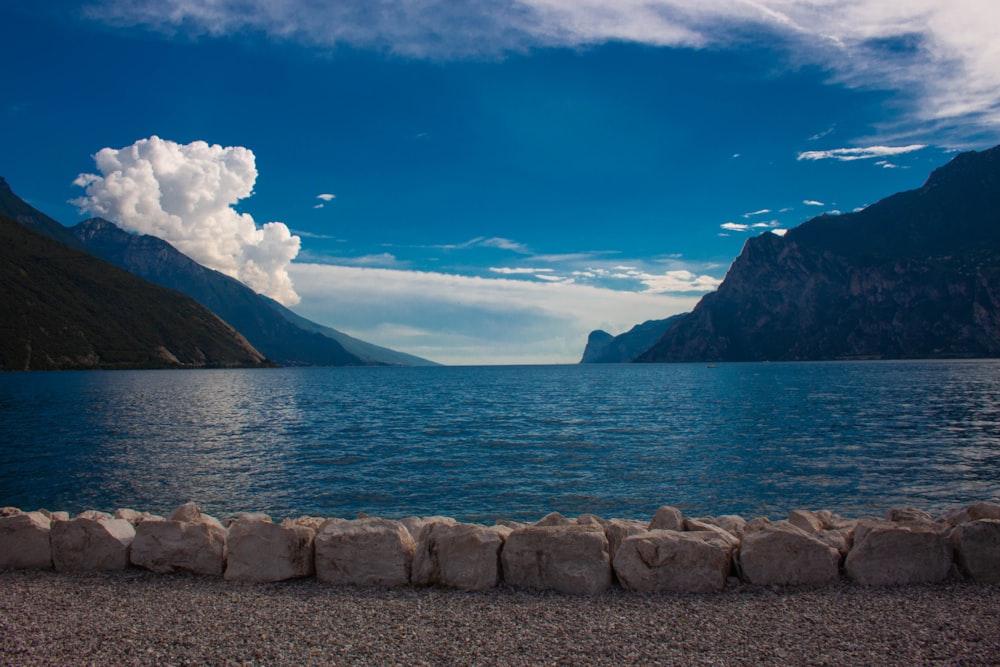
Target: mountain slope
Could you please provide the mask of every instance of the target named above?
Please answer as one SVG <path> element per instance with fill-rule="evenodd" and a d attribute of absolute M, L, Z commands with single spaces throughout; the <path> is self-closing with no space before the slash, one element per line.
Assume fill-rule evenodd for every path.
<path fill-rule="evenodd" d="M 263 356 L 232 328 L 208 310 L 182 294 L 152 284 L 81 251 L 66 246 L 36 232 L 8 216 L 0 215 L 0 283 L 5 287 L 0 294 L 0 367 L 4 370 L 41 370 L 115 368 L 258 367 L 267 364 Z"/>
<path fill-rule="evenodd" d="M 591 332 L 580 363 L 628 363 L 647 350 L 658 341 L 669 328 L 687 314 L 681 314 L 660 320 L 650 320 L 635 326 L 627 332 L 614 336 L 601 330 Z"/>
<path fill-rule="evenodd" d="M 84 246 L 72 233 L 68 228 L 52 218 L 39 211 L 23 200 L 14 193 L 5 179 L 0 176 L 0 214 L 5 215 L 37 232 L 54 239 L 67 246 L 81 250 L 85 250 Z"/>
<path fill-rule="evenodd" d="M 103 219 L 94 218 L 80 223 L 71 229 L 74 235 L 91 253 L 150 281 L 185 293 L 220 316 L 243 334 L 256 347 L 270 359 L 282 365 L 311 365 L 330 366 L 353 365 L 433 365 L 426 360 L 369 344 L 300 317 L 271 299 L 257 293 L 238 281 L 201 265 L 181 253 L 168 243 L 156 237 L 132 234 Z"/>
<path fill-rule="evenodd" d="M 987 151 L 963 153 L 932 173 L 923 187 L 886 198 L 861 211 L 837 217 L 821 216 L 790 230 L 783 238 L 768 232 L 748 240 L 717 292 L 706 295 L 691 313 L 670 330 L 637 361 L 717 361 L 876 358 L 1000 357 L 1000 146 Z"/>

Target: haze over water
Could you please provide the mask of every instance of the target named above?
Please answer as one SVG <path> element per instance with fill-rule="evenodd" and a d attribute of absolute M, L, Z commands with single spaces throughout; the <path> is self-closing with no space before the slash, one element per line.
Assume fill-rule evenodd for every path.
<path fill-rule="evenodd" d="M 976 500 L 1000 500 L 1000 360 L 749 364 L 701 364 L 399 368 L 313 368 L 258 370 L 18 373 L 0 374 L 0 505 L 71 511 L 128 507 L 162 513 L 189 499 L 222 518 L 240 511 L 266 511 L 276 519 L 303 514 L 351 517 L 359 512 L 388 517 L 443 513 L 463 520 L 536 519 L 548 512 L 648 518 L 660 504 L 678 505 L 689 515 L 734 514 L 780 518 L 795 508 L 829 508 L 847 515 L 880 514 L 893 505 L 910 505 L 937 512 Z"/>

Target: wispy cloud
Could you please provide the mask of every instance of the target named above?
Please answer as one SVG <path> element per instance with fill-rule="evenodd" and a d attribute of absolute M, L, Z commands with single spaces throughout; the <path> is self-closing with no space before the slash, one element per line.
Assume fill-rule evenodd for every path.
<path fill-rule="evenodd" d="M 851 161 L 877 158 L 905 154 L 927 148 L 923 143 L 904 146 L 876 146 L 830 149 L 831 150 L 808 151 L 799 153 L 797 159 L 811 161 L 831 159 L 842 161 Z"/>
<path fill-rule="evenodd" d="M 816 206 L 821 207 L 826 205 L 822 202 L 815 200 L 805 199 L 807 200 L 803 200 L 803 204 L 807 205 L 808 206 Z"/>
<path fill-rule="evenodd" d="M 182 32 L 213 36 L 258 33 L 327 50 L 343 45 L 420 58 L 498 57 L 539 47 L 578 47 L 620 41 L 667 47 L 702 48 L 736 48 L 765 36 L 794 62 L 818 65 L 831 74 L 831 82 L 852 87 L 896 91 L 897 102 L 909 108 L 896 130 L 901 136 L 947 125 L 954 133 L 971 136 L 985 128 L 995 132 L 1000 125 L 1000 43 L 996 38 L 996 26 L 1000 25 L 1000 4 L 993 0 L 909 0 L 903 3 L 854 0 L 716 0 L 696 3 L 684 0 L 475 0 L 460 3 L 443 0 L 343 0 L 318 4 L 312 0 L 90 0 L 84 11 L 90 18 L 114 25 L 144 26 L 166 33 Z M 829 133 L 816 133 L 814 141 Z"/>
<path fill-rule="evenodd" d="M 495 273 L 506 275 L 531 275 L 543 273 L 552 273 L 555 269 L 547 268 L 523 267 L 490 267 L 488 271 Z"/>
<path fill-rule="evenodd" d="M 443 273 L 337 266 L 297 262 L 290 268 L 302 300 L 295 310 L 304 316 L 369 341 L 443 362 L 454 364 L 509 363 L 574 363 L 580 359 L 589 332 L 599 328 L 618 334 L 645 320 L 661 318 L 692 309 L 701 294 L 680 295 L 652 292 L 625 292 L 587 285 L 462 276 Z M 329 285 L 345 285 L 346 289 L 329 290 Z"/>
<path fill-rule="evenodd" d="M 750 227 L 748 224 L 731 222 L 731 221 L 720 225 L 721 228 L 728 231 L 747 231 Z"/>
<path fill-rule="evenodd" d="M 771 209 L 761 209 L 756 211 L 745 213 L 741 216 L 746 219 L 752 217 L 760 215 L 765 215 L 771 213 Z"/>
<path fill-rule="evenodd" d="M 329 202 L 336 198 L 336 195 L 327 193 L 323 193 L 325 194 L 320 194 L 315 197 L 325 202 Z"/>

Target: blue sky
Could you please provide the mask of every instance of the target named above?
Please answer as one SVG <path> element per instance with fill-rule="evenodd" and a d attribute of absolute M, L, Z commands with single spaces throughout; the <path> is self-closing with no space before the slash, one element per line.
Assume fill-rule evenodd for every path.
<path fill-rule="evenodd" d="M 68 225 L 98 213 L 132 229 L 162 236 L 199 261 L 229 273 L 313 319 L 368 340 L 447 363 L 571 363 L 578 360 L 590 329 L 621 333 L 638 322 L 686 311 L 719 282 L 749 235 L 786 229 L 824 212 L 849 212 L 900 190 L 916 188 L 957 150 L 988 148 L 1000 142 L 1000 5 L 993 0 L 870 2 L 851 0 L 619 0 L 499 0 L 494 2 L 245 0 L 140 0 L 33 3 L 0 0 L 0 173 L 24 199 Z"/>

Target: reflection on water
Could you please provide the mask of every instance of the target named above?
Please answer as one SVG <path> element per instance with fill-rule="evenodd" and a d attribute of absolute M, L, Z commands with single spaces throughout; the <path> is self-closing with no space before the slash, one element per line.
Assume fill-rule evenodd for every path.
<path fill-rule="evenodd" d="M 349 516 L 361 511 L 384 516 L 441 513 L 467 519 L 536 518 L 549 511 L 644 517 L 666 502 L 693 514 L 726 513 L 779 516 L 794 508 L 830 508 L 849 514 L 882 513 L 887 506 L 906 504 L 937 511 L 976 500 L 1000 498 L 1000 361 L 886 362 L 677 365 L 436 368 L 361 368 L 0 374 L 0 505 L 71 510 L 126 506 L 163 512 L 190 498 L 219 515 L 255 509 L 281 517 L 304 513 Z"/>

